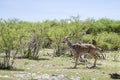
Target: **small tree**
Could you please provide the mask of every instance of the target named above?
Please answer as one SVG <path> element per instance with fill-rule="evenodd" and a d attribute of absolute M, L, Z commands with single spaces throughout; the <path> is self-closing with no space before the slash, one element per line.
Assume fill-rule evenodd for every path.
<path fill-rule="evenodd" d="M 35 31 L 36 30 L 32 30 L 32 34 L 30 40 L 27 45 L 27 50 L 25 51 L 24 56 L 27 58 L 38 59 L 38 55 L 40 47 L 39 46 L 39 40 L 38 36 Z"/>
<path fill-rule="evenodd" d="M 21 46 L 20 41 L 22 39 L 20 33 L 19 35 L 19 31 L 17 30 L 19 30 L 17 26 L 16 27 L 16 22 L 11 20 L 8 21 L 4 21 L 0 23 L 0 42 L 1 44 L 0 45 L 1 49 L 0 47 L 0 52 L 4 54 L 3 55 L 4 60 L 2 62 L 1 60 L 0 67 L 0 68 L 5 69 L 11 69 L 13 66 L 16 55 L 17 54 L 19 49 L 20 49 L 20 44 Z M 15 51 L 14 52 L 14 53 L 11 52 Z"/>

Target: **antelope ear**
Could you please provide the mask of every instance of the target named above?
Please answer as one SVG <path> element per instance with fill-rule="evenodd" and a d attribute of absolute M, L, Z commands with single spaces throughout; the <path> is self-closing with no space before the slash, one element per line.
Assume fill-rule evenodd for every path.
<path fill-rule="evenodd" d="M 70 36 L 67 36 L 67 38 L 70 38 Z"/>
<path fill-rule="evenodd" d="M 67 39 L 71 39 L 71 37 L 69 36 L 67 36 Z"/>

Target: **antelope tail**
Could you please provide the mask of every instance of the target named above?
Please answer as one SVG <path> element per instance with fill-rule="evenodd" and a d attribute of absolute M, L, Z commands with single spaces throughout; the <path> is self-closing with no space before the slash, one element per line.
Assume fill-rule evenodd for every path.
<path fill-rule="evenodd" d="M 100 51 L 102 51 L 102 49 L 96 46 L 96 49 Z"/>

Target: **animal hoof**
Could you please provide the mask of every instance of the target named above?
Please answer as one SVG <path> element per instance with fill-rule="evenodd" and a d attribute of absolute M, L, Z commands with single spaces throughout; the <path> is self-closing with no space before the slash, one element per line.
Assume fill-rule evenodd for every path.
<path fill-rule="evenodd" d="M 95 66 L 90 66 L 92 67 L 87 66 L 85 67 L 91 69 L 97 67 Z"/>
<path fill-rule="evenodd" d="M 95 68 L 97 66 L 92 66 L 89 68 Z"/>
<path fill-rule="evenodd" d="M 97 66 L 91 66 L 91 68 L 95 68 Z"/>
<path fill-rule="evenodd" d="M 78 67 L 74 66 L 73 69 L 76 69 Z"/>

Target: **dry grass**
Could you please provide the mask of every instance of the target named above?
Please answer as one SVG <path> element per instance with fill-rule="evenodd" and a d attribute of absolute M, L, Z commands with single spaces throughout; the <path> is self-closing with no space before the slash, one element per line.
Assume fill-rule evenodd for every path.
<path fill-rule="evenodd" d="M 113 57 L 110 55 L 113 55 L 113 53 L 107 54 L 107 59 L 105 60 L 99 60 L 97 63 L 97 67 L 92 69 L 86 68 L 84 64 L 80 62 L 80 63 L 77 68 L 78 69 L 73 69 L 74 63 L 73 64 L 74 60 L 72 58 L 68 57 L 56 57 L 52 58 L 48 56 L 44 55 L 46 56 L 41 55 L 39 59 L 40 60 L 36 60 L 20 59 L 16 59 L 14 66 L 18 69 L 12 71 L 4 70 L 0 70 L 0 80 L 2 79 L 3 80 L 48 80 L 48 78 L 52 80 L 56 80 L 56 78 L 58 78 L 58 80 L 64 79 L 63 80 L 95 80 L 113 80 L 111 79 L 110 78 L 109 73 L 116 73 L 114 72 L 120 73 L 120 61 L 113 61 Z M 87 65 L 92 65 L 92 64 L 94 60 L 93 59 L 89 59 L 89 63 L 88 61 Z M 61 77 L 63 78 L 59 78 L 59 76 Z M 41 77 L 42 75 L 42 79 Z M 40 78 L 37 78 L 38 77 Z M 50 78 L 51 77 L 53 78 Z"/>

